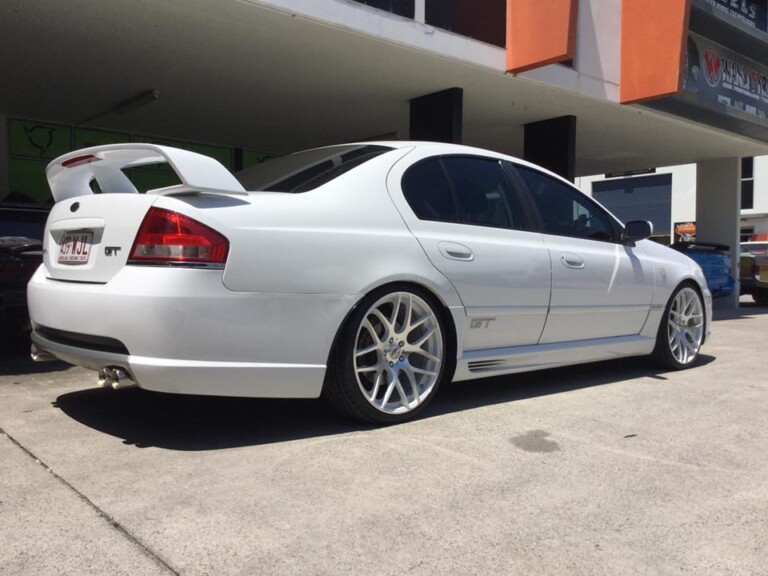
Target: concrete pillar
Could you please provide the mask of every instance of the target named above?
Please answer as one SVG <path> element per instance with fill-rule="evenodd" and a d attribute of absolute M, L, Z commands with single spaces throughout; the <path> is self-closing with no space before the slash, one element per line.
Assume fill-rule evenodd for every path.
<path fill-rule="evenodd" d="M 526 124 L 524 128 L 524 159 L 540 165 L 573 182 L 575 177 L 576 117 L 568 115 Z"/>
<path fill-rule="evenodd" d="M 459 88 L 451 88 L 442 91 L 415 98 L 410 101 L 410 139 L 460 144 L 462 140 L 463 110 L 463 90 Z"/>
<path fill-rule="evenodd" d="M 722 243 L 730 246 L 734 279 L 738 277 L 739 266 L 740 222 L 740 195 L 741 163 L 740 158 L 727 158 L 700 162 L 697 164 L 696 237 L 698 241 Z M 719 298 L 714 301 L 714 309 L 733 310 L 738 309 L 739 292 L 737 283 L 733 296 Z"/>

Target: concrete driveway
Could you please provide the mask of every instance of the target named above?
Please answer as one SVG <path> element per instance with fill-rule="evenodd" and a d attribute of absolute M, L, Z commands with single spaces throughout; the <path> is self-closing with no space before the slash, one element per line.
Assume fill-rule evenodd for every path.
<path fill-rule="evenodd" d="M 739 318 L 718 321 L 698 366 L 679 373 L 657 372 L 641 358 L 447 386 L 423 418 L 405 425 L 373 430 L 340 421 L 319 402 L 246 400 L 160 395 L 137 390 L 95 390 L 96 374 L 56 363 L 36 365 L 9 356 L 0 359 L 0 575 L 65 574 L 140 574 L 505 575 L 765 575 L 768 565 L 768 308 L 743 307 Z"/>

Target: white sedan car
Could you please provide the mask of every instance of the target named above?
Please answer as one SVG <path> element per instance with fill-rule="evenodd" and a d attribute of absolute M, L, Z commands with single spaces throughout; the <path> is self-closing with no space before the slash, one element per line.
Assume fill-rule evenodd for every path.
<path fill-rule="evenodd" d="M 34 358 L 55 358 L 100 371 L 100 385 L 133 386 L 160 392 L 253 397 L 312 398 L 323 396 L 345 413 L 376 423 L 398 423 L 423 411 L 442 383 L 629 356 L 652 355 L 667 369 L 682 369 L 694 363 L 711 324 L 711 296 L 700 268 L 690 258 L 646 239 L 652 231 L 649 222 L 623 223 L 560 177 L 522 160 L 479 149 L 438 143 L 380 142 L 325 147 L 279 158 L 233 175 L 215 160 L 186 151 L 148 144 L 122 144 L 83 149 L 51 162 L 46 172 L 56 203 L 48 219 L 44 241 L 44 261 L 28 286 Z M 181 183 L 139 194 L 128 175 L 132 167 L 168 162 Z"/>

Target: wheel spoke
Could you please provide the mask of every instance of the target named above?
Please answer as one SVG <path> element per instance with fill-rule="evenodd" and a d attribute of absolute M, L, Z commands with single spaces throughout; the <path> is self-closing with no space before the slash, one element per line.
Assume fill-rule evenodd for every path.
<path fill-rule="evenodd" d="M 380 344 L 374 344 L 372 345 L 367 347 L 363 349 L 356 352 L 354 356 L 359 357 L 368 354 L 376 350 L 380 347 Z"/>
<path fill-rule="evenodd" d="M 399 377 L 395 381 L 395 386 L 400 398 L 401 405 L 405 408 L 410 408 L 410 404 L 406 393 L 401 384 Z"/>
<path fill-rule="evenodd" d="M 408 334 L 411 329 L 411 318 L 413 307 L 413 296 L 410 294 L 407 295 L 404 314 L 404 319 L 401 331 L 399 332 L 402 334 Z"/>
<path fill-rule="evenodd" d="M 383 377 L 384 371 L 380 367 L 377 372 L 372 391 L 369 397 L 369 401 L 373 403 L 378 395 Z"/>
<path fill-rule="evenodd" d="M 412 390 L 413 396 L 414 406 L 419 404 L 421 401 L 421 399 L 415 375 L 413 373 L 413 367 L 408 368 L 402 371 L 408 380 Z"/>
<path fill-rule="evenodd" d="M 411 366 L 409 370 L 415 374 L 422 374 L 430 376 L 436 376 L 438 372 L 434 371 L 425 369 L 414 366 Z"/>
<path fill-rule="evenodd" d="M 420 348 L 409 350 L 413 354 L 418 354 L 425 357 L 430 360 L 434 362 L 440 362 L 440 358 L 425 350 Z"/>
<path fill-rule="evenodd" d="M 397 295 L 397 299 L 396 304 L 393 305 L 392 310 L 392 316 L 390 324 L 394 332 L 396 326 L 397 318 L 402 300 L 402 293 L 398 291 Z"/>
<path fill-rule="evenodd" d="M 436 326 L 430 329 L 415 342 L 411 346 L 418 349 L 436 332 Z"/>
<path fill-rule="evenodd" d="M 381 403 L 381 409 L 385 409 L 390 400 L 392 394 L 395 389 L 396 383 L 397 383 L 395 374 L 393 375 L 393 379 L 388 385 Z"/>
<path fill-rule="evenodd" d="M 392 325 L 388 319 L 384 315 L 381 311 L 376 308 L 372 308 L 369 312 L 369 314 L 372 314 L 378 318 L 384 328 L 385 332 L 380 340 L 377 335 L 377 339 L 380 341 L 384 340 L 392 333 L 393 329 Z M 368 322 L 371 327 L 373 327 L 369 320 Z"/>
<path fill-rule="evenodd" d="M 428 315 L 421 318 L 412 324 L 411 325 L 408 332 L 409 334 L 423 325 L 427 322 L 432 319 L 432 316 Z"/>

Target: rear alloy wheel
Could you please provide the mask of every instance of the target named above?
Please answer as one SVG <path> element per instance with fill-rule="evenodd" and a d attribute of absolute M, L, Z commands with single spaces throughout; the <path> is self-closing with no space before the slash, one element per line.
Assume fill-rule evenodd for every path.
<path fill-rule="evenodd" d="M 432 298 L 421 290 L 409 286 L 405 288 L 374 292 L 362 301 L 345 326 L 338 343 L 324 393 L 336 407 L 355 417 L 375 423 L 396 423 L 411 419 L 425 407 L 435 394 L 444 377 L 446 365 L 446 349 L 445 328 Z"/>
<path fill-rule="evenodd" d="M 688 285 L 681 285 L 673 294 L 665 309 L 664 315 L 658 333 L 654 356 L 664 368 L 679 370 L 691 366 L 698 356 L 705 332 L 705 320 L 703 303 L 699 291 Z"/>

